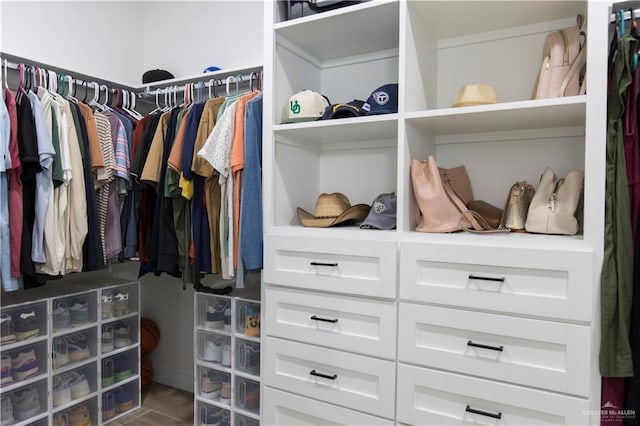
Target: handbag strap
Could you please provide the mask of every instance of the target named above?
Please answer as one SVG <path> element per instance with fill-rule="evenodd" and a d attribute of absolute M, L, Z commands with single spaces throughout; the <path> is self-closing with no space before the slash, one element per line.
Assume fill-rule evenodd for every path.
<path fill-rule="evenodd" d="M 482 215 L 477 212 L 473 210 L 465 210 L 461 215 L 459 220 L 459 224 L 461 229 L 467 232 L 479 234 L 509 233 L 510 229 L 503 227 L 499 227 L 496 229 L 492 228 L 487 222 Z M 469 216 L 475 221 L 479 223 L 484 229 L 476 229 L 465 224 L 465 218 L 467 222 L 472 222 L 469 217 Z"/>

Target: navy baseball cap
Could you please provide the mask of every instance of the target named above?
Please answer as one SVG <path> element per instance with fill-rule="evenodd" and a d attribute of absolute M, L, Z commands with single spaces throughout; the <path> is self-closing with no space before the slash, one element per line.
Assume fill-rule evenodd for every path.
<path fill-rule="evenodd" d="M 340 103 L 327 106 L 320 120 L 336 119 L 341 118 L 357 117 L 361 116 L 365 114 L 362 108 L 365 102 L 361 100 L 354 100 L 347 103 Z"/>
<path fill-rule="evenodd" d="M 360 228 L 390 230 L 396 228 L 396 218 L 397 202 L 395 192 L 381 194 L 375 199 L 367 216 L 360 226 Z"/>
<path fill-rule="evenodd" d="M 398 86 L 397 82 L 392 84 L 387 84 L 380 87 L 373 91 L 365 103 L 362 107 L 365 115 L 373 115 L 393 113 L 397 113 L 398 109 Z"/>

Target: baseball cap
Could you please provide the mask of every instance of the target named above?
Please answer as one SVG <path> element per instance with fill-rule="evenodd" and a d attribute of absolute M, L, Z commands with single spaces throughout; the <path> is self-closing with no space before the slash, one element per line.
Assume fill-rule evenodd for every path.
<path fill-rule="evenodd" d="M 365 103 L 362 107 L 365 115 L 374 115 L 392 113 L 397 113 L 398 109 L 398 86 L 397 82 L 392 84 L 388 84 L 381 86 L 373 91 Z"/>
<path fill-rule="evenodd" d="M 317 120 L 322 117 L 326 107 L 329 106 L 329 102 L 327 98 L 319 93 L 305 89 L 291 96 L 288 103 L 285 107 L 283 113 L 283 123 L 300 122 Z"/>
<path fill-rule="evenodd" d="M 369 212 L 365 220 L 361 223 L 360 228 L 367 229 L 379 229 L 388 230 L 396 228 L 396 210 L 397 202 L 395 193 L 391 192 L 392 193 L 383 193 L 377 196 L 373 203 Z"/>
<path fill-rule="evenodd" d="M 149 70 L 144 73 L 142 79 L 143 84 L 169 79 L 173 79 L 174 75 L 168 71 L 159 69 L 155 69 L 153 70 Z"/>
<path fill-rule="evenodd" d="M 323 115 L 320 120 L 336 119 L 341 118 L 358 117 L 364 115 L 362 108 L 365 102 L 361 100 L 354 100 L 347 103 L 341 103 L 330 105 L 326 107 Z"/>

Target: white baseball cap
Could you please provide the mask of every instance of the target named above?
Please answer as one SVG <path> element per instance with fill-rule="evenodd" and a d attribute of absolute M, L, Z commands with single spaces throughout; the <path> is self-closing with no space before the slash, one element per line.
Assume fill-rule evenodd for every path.
<path fill-rule="evenodd" d="M 319 93 L 305 89 L 295 94 L 290 98 L 288 103 L 285 107 L 283 113 L 283 123 L 311 121 L 316 120 L 323 116 L 325 109 L 329 104 L 327 98 Z"/>

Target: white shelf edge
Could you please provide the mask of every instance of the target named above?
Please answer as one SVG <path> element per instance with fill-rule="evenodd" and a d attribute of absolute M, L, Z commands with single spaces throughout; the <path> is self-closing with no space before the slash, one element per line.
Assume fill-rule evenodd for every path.
<path fill-rule="evenodd" d="M 226 373 L 231 374 L 232 370 L 230 366 L 228 367 L 221 364 L 213 363 L 215 362 L 210 362 L 203 360 L 197 359 L 196 361 L 196 365 L 203 367 L 209 368 L 214 370 Z"/>
<path fill-rule="evenodd" d="M 100 325 L 103 325 L 115 322 L 120 321 L 139 316 L 139 312 L 135 311 L 121 316 L 115 316 L 99 320 Z"/>
<path fill-rule="evenodd" d="M 21 426 L 30 424 L 46 418 L 50 415 L 48 411 L 47 412 L 41 413 L 34 416 L 25 420 L 15 423 L 11 423 L 11 426 Z"/>
<path fill-rule="evenodd" d="M 470 115 L 478 113 L 519 110 L 534 109 L 538 108 L 543 109 L 551 106 L 574 105 L 583 104 L 586 108 L 586 94 L 581 96 L 561 97 L 544 99 L 528 100 L 508 102 L 499 102 L 494 104 L 482 105 L 454 108 L 445 108 L 405 112 L 404 118 L 408 120 L 433 118 L 440 117 L 459 116 Z"/>
<path fill-rule="evenodd" d="M 234 375 L 247 379 L 251 380 L 260 384 L 261 380 L 260 376 L 257 376 L 253 374 L 244 372 L 240 370 L 235 369 L 234 371 Z"/>
<path fill-rule="evenodd" d="M 47 341 L 49 337 L 46 333 L 45 335 L 40 335 L 24 340 L 12 342 L 4 345 L 0 345 L 0 352 L 10 351 L 31 344 L 39 343 L 43 341 Z"/>
<path fill-rule="evenodd" d="M 109 424 L 123 417 L 131 414 L 135 411 L 141 408 L 141 404 L 138 400 L 138 402 L 135 406 L 128 410 L 122 413 L 119 413 L 115 416 L 107 420 L 102 420 L 102 412 L 99 413 L 99 415 L 103 425 Z"/>
<path fill-rule="evenodd" d="M 115 349 L 111 351 L 99 354 L 99 358 L 102 360 L 103 359 L 109 358 L 115 355 L 122 354 L 120 353 L 126 352 L 131 349 L 137 348 L 139 345 L 138 341 L 130 345 L 120 348 Z"/>
<path fill-rule="evenodd" d="M 258 336 L 259 337 L 246 336 L 246 335 L 242 333 L 236 332 L 234 336 L 235 338 L 242 339 L 253 342 L 260 343 L 260 337 Z"/>
<path fill-rule="evenodd" d="M 232 333 L 233 332 L 222 329 L 213 329 L 207 328 L 199 325 L 196 327 L 197 331 L 201 331 L 206 332 L 218 334 L 230 337 Z"/>
<path fill-rule="evenodd" d="M 260 419 L 260 415 L 252 412 L 240 407 L 234 406 L 233 411 L 242 415 L 259 421 Z"/>
<path fill-rule="evenodd" d="M 93 322 L 82 325 L 83 326 L 66 328 L 64 329 L 54 330 L 51 335 L 52 338 L 57 338 L 78 332 L 82 332 L 95 327 L 98 325 L 98 321 L 93 321 Z"/>
<path fill-rule="evenodd" d="M 31 385 L 41 380 L 45 379 L 49 376 L 49 372 L 44 372 L 32 377 L 25 380 L 14 382 L 10 385 L 5 386 L 0 389 L 0 395 L 6 394 L 21 388 L 25 386 Z"/>
<path fill-rule="evenodd" d="M 52 407 L 52 414 L 56 414 L 57 413 L 65 410 L 76 405 L 89 400 L 93 398 L 98 396 L 98 391 L 95 391 L 83 397 L 73 400 L 70 402 L 60 406 L 56 407 Z"/>
<path fill-rule="evenodd" d="M 249 66 L 235 67 L 227 69 L 223 69 L 213 72 L 209 72 L 197 74 L 193 74 L 155 82 L 143 84 L 138 86 L 134 86 L 134 88 L 150 93 L 149 90 L 155 90 L 156 87 L 161 88 L 178 84 L 180 85 L 192 81 L 209 81 L 213 79 L 223 79 L 230 76 L 234 76 L 248 72 L 255 72 L 263 69 L 263 65 L 247 65 Z"/>
<path fill-rule="evenodd" d="M 346 15 L 359 12 L 366 9 L 379 7 L 391 3 L 397 3 L 399 0 L 376 0 L 378 1 L 365 2 L 361 4 L 340 8 L 316 14 L 284 21 L 274 24 L 273 29 L 276 33 L 279 30 L 296 27 L 297 26 L 302 26 L 311 22 L 326 20 L 329 20 L 335 16 Z"/>
<path fill-rule="evenodd" d="M 328 127 L 351 126 L 360 124 L 392 122 L 397 121 L 399 117 L 399 113 L 394 113 L 390 114 L 384 114 L 369 116 L 344 118 L 327 120 L 318 120 L 303 122 L 274 124 L 272 127 L 273 133 L 284 134 L 288 131 L 291 131 L 303 129 L 319 129 Z"/>
<path fill-rule="evenodd" d="M 58 375 L 87 365 L 97 361 L 99 357 L 93 356 L 81 361 L 73 363 L 66 364 L 58 369 L 52 369 L 51 375 Z"/>
<path fill-rule="evenodd" d="M 111 391 L 125 385 L 133 382 L 139 379 L 141 375 L 137 374 L 136 374 L 131 376 L 131 377 L 108 386 L 100 389 L 99 392 L 101 394 Z M 101 384 L 101 378 L 99 378 L 98 383 Z"/>
<path fill-rule="evenodd" d="M 232 408 L 230 404 L 227 404 L 207 398 L 202 396 L 197 393 L 194 393 L 196 401 L 198 401 L 213 406 L 231 411 L 232 411 Z"/>

